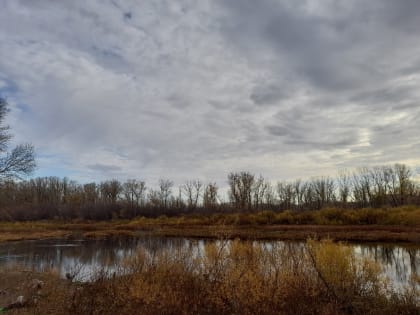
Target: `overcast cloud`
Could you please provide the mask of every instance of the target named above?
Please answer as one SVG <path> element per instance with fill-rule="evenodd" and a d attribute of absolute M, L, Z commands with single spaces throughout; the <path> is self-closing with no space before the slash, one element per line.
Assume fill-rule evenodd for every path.
<path fill-rule="evenodd" d="M 0 4 L 0 94 L 8 99 L 13 110 L 8 118 L 17 142 L 28 141 L 35 145 L 38 156 L 38 175 L 65 175 L 81 181 L 100 180 L 107 178 L 140 178 L 153 183 L 161 177 L 172 178 L 178 183 L 190 178 L 225 182 L 226 174 L 233 170 L 248 170 L 271 179 L 286 179 L 334 174 L 337 169 L 400 162 L 416 167 L 420 166 L 420 39 L 420 0 L 287 1 L 264 0 L 176 1 L 83 1 L 3 0 Z"/>

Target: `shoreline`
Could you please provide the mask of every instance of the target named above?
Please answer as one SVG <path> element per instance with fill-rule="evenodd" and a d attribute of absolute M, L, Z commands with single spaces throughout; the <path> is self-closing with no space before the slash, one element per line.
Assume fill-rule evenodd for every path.
<path fill-rule="evenodd" d="M 49 239 L 72 239 L 76 238 L 83 239 L 104 239 L 116 237 L 140 237 L 145 236 L 168 237 L 177 237 L 211 239 L 224 238 L 233 239 L 237 238 L 247 240 L 280 240 L 299 241 L 311 238 L 317 239 L 328 238 L 338 241 L 359 242 L 390 242 L 420 244 L 420 227 L 416 226 L 376 225 L 287 225 L 272 224 L 264 225 L 226 225 L 216 224 L 212 225 L 194 224 L 166 224 L 162 223 L 146 224 L 140 224 L 135 221 L 113 221 L 92 223 L 88 222 L 80 223 L 66 223 L 50 221 L 42 222 L 32 222 L 8 223 L 0 222 L 0 243 L 15 241 Z"/>

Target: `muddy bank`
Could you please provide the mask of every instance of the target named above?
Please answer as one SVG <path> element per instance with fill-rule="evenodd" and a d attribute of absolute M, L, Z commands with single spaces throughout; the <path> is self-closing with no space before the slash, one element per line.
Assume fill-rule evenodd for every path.
<path fill-rule="evenodd" d="M 87 223 L 69 223 L 39 222 L 12 224 L 0 224 L 0 242 L 11 241 L 46 239 L 51 238 L 70 239 L 74 238 L 83 239 L 95 238 L 100 239 L 125 236 L 129 237 L 150 236 L 161 236 L 195 238 L 234 238 L 264 240 L 305 240 L 309 238 L 330 238 L 341 241 L 362 242 L 397 242 L 420 243 L 420 227 L 412 226 L 377 225 L 268 225 L 224 225 L 220 224 L 208 225 L 183 223 L 177 224 L 156 223 L 152 224 L 140 224 L 136 222 L 114 222 Z"/>
<path fill-rule="evenodd" d="M 0 274 L 0 314 L 57 314 L 59 310 L 54 308 L 58 306 L 59 301 L 55 300 L 57 296 L 57 292 L 72 291 L 74 286 L 70 281 L 60 279 L 58 275 L 52 272 L 44 272 L 42 273 L 29 270 L 23 270 L 1 269 Z"/>

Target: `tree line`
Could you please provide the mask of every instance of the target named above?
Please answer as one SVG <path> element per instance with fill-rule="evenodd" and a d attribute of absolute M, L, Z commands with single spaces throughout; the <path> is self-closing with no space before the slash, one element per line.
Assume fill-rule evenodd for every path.
<path fill-rule="evenodd" d="M 396 164 L 392 166 L 366 167 L 353 171 L 341 172 L 337 177 L 318 177 L 307 180 L 283 181 L 272 183 L 261 176 L 257 176 L 247 171 L 230 173 L 227 177 L 228 192 L 221 195 L 219 187 L 216 183 L 205 183 L 198 179 L 188 181 L 176 188 L 170 179 L 161 179 L 156 187 L 149 187 L 144 180 L 132 179 L 122 182 L 116 179 L 95 183 L 81 184 L 66 178 L 51 177 L 35 178 L 27 180 L 3 179 L 0 183 L 0 220 L 72 219 L 105 220 L 116 218 L 128 219 L 138 216 L 148 216 L 232 212 L 248 212 L 265 210 L 280 211 L 286 210 L 299 211 L 318 210 L 327 207 L 343 208 L 386 207 L 396 207 L 409 204 L 420 205 L 420 189 L 413 178 L 413 174 L 409 167 L 403 164 Z"/>

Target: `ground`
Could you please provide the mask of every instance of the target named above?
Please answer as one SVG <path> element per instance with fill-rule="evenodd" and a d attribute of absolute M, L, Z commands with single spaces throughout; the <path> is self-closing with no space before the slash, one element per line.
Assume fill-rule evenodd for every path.
<path fill-rule="evenodd" d="M 0 241 L 12 241 L 54 238 L 104 238 L 118 236 L 141 236 L 145 235 L 175 237 L 202 238 L 232 238 L 278 240 L 305 240 L 309 238 L 330 238 L 342 241 L 406 242 L 415 243 L 420 243 L 420 226 L 372 225 L 285 225 L 271 224 L 255 225 L 251 224 L 239 225 L 229 225 L 213 224 L 207 225 L 186 223 L 170 224 L 160 223 L 146 224 L 129 221 L 124 222 L 120 221 L 74 223 L 51 222 L 0 223 Z"/>
<path fill-rule="evenodd" d="M 69 281 L 58 278 L 58 275 L 51 272 L 45 272 L 41 273 L 28 270 L 16 269 L 18 270 L 6 270 L 2 269 L 0 272 L 0 308 L 6 308 L 15 302 L 22 296 L 23 305 L 16 305 L 3 312 L 7 314 L 54 314 L 55 307 L 60 307 L 59 302 L 51 303 L 50 297 L 60 291 L 62 291 L 57 289 L 66 286 L 74 286 Z"/>

